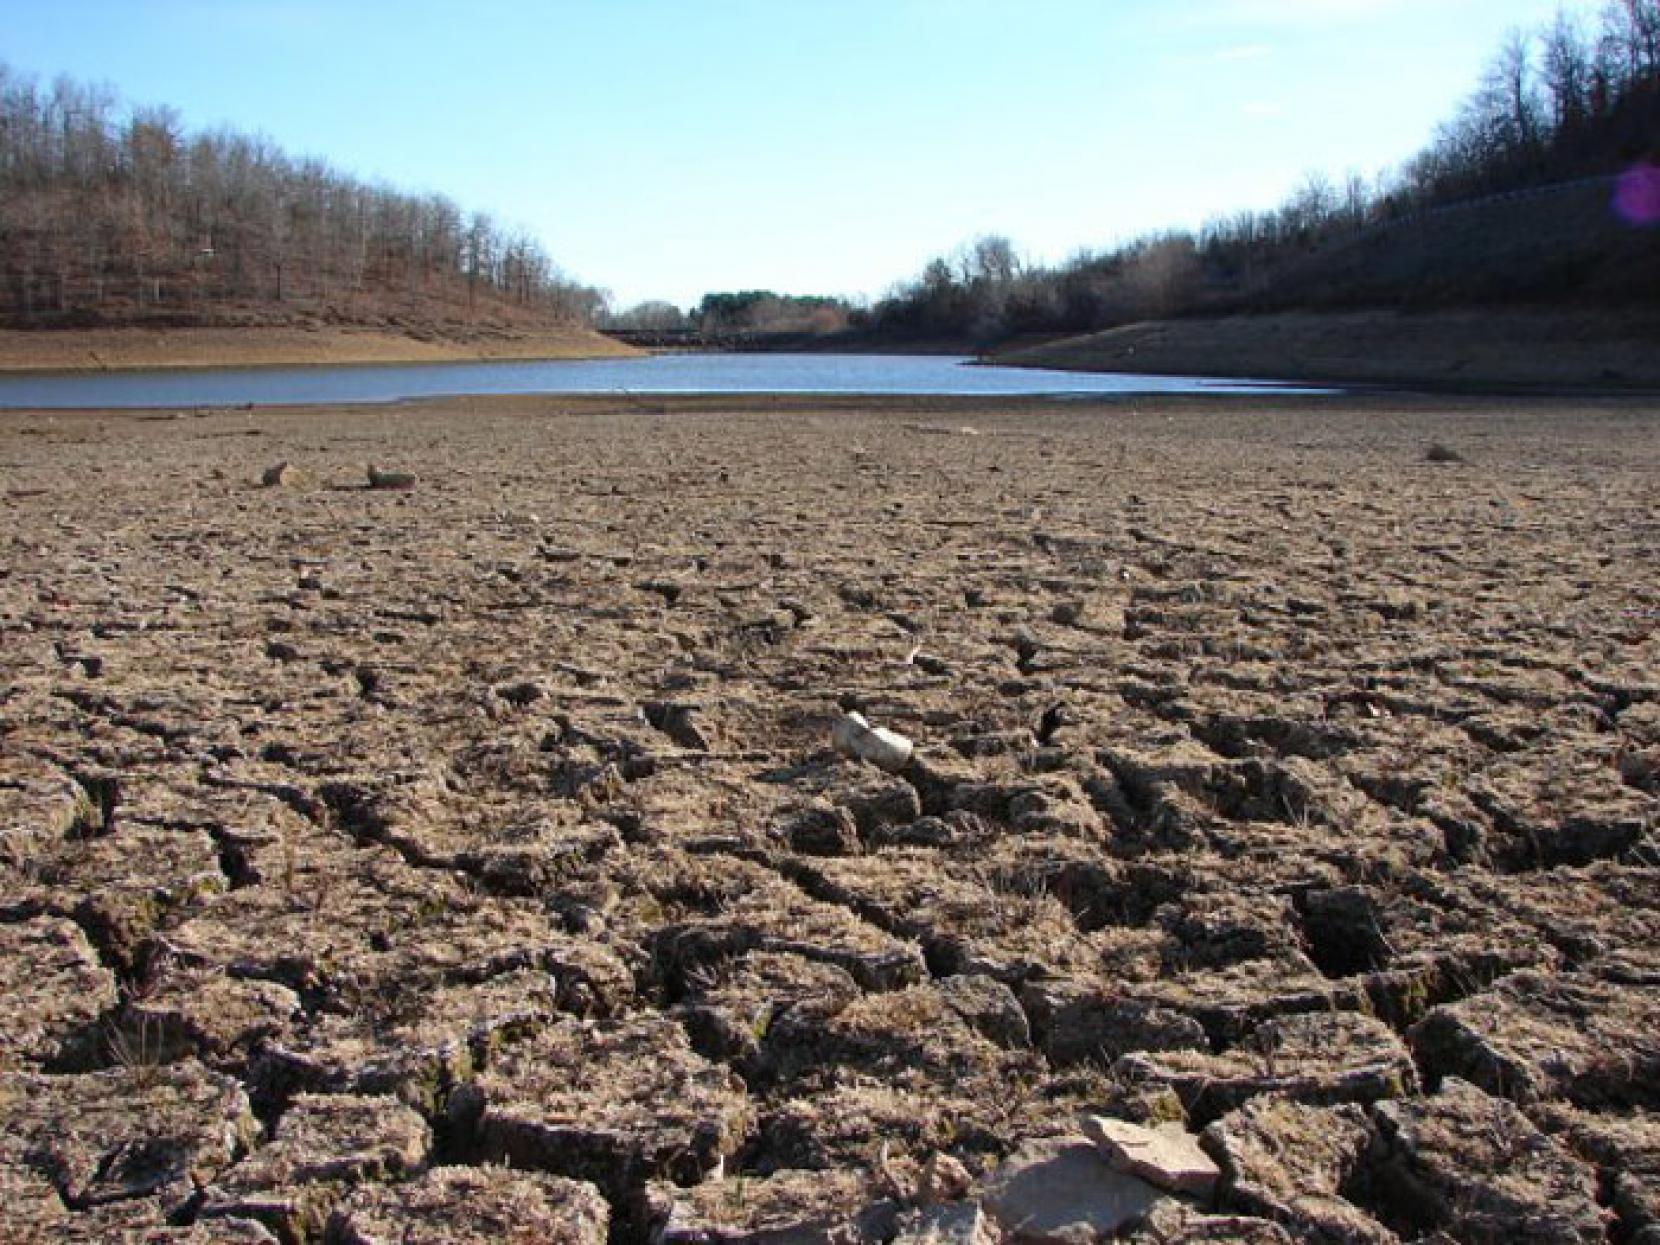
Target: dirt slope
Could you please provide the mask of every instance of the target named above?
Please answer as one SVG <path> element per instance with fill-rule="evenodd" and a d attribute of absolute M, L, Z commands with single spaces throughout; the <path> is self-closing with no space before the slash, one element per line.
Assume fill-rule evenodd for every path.
<path fill-rule="evenodd" d="M 635 355 L 640 352 L 583 327 L 550 329 L 502 329 L 491 333 L 423 332 L 418 337 L 391 329 L 275 327 L 131 328 L 74 330 L 0 330 L 0 371 L 89 371 L 138 369 L 239 367 L 604 357 Z"/>
<path fill-rule="evenodd" d="M 1146 323 L 995 355 L 995 363 L 1060 369 L 1482 388 L 1526 387 L 1615 389 L 1660 387 L 1660 313 L 1467 311 L 1415 314 L 1369 311 L 1344 313 L 1299 313 Z"/>

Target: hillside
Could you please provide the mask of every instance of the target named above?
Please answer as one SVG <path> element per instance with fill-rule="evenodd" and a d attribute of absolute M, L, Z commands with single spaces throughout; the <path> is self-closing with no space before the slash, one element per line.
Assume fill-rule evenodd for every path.
<path fill-rule="evenodd" d="M 603 293 L 567 278 L 536 241 L 437 195 L 411 193 L 358 180 L 317 160 L 290 156 L 265 139 L 229 132 L 193 133 L 168 109 L 122 105 L 109 91 L 58 78 L 48 90 L 0 65 L 0 328 L 16 330 L 262 330 L 268 353 L 293 354 L 269 333 L 354 330 L 449 347 L 469 358 L 479 342 L 527 341 L 552 334 L 562 341 L 560 353 L 613 351 L 584 328 L 604 301 Z M 34 349 L 41 360 L 82 347 L 51 343 Z"/>

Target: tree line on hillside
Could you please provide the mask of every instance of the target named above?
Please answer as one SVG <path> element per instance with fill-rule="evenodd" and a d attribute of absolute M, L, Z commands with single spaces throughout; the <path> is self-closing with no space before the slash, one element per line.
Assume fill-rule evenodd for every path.
<path fill-rule="evenodd" d="M 1004 237 L 985 237 L 928 264 L 917 278 L 901 285 L 853 323 L 882 335 L 992 340 L 1018 333 L 1081 332 L 1190 313 L 1274 309 L 1307 300 L 1309 289 L 1289 278 L 1309 269 L 1308 257 L 1456 205 L 1660 163 L 1660 0 L 1611 0 L 1592 31 L 1564 12 L 1540 31 L 1512 31 L 1492 58 L 1476 90 L 1421 154 L 1375 184 L 1353 174 L 1339 184 L 1313 174 L 1278 208 L 1215 219 L 1199 231 L 1153 234 L 1111 251 L 1081 254 L 1057 267 L 1024 266 Z M 1403 289 L 1399 296 L 1451 298 L 1492 291 Z M 1338 288 L 1320 292 L 1327 306 L 1376 293 Z M 1630 280 L 1623 294 L 1651 299 L 1660 291 L 1648 280 Z M 1536 282 L 1527 293 L 1571 297 L 1572 288 L 1539 290 Z"/>
<path fill-rule="evenodd" d="M 710 336 L 738 334 L 830 334 L 846 330 L 860 309 L 846 300 L 834 297 L 781 295 L 768 289 L 706 293 L 698 305 L 687 312 L 667 301 L 648 300 L 606 315 L 599 321 L 604 328 L 642 332 L 699 333 Z"/>
<path fill-rule="evenodd" d="M 188 133 L 170 108 L 124 106 L 112 91 L 59 78 L 46 88 L 0 64 L 0 322 L 21 326 L 141 322 L 206 323 L 307 312 L 346 321 L 416 310 L 424 317 L 463 322 L 482 315 L 519 321 L 589 319 L 603 303 L 603 294 L 566 278 L 535 241 L 437 195 L 414 195 L 356 180 L 317 160 L 290 157 L 266 139 L 230 132 Z"/>

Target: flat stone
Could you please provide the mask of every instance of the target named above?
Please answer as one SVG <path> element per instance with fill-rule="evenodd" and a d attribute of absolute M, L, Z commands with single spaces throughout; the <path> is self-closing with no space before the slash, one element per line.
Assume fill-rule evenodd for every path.
<path fill-rule="evenodd" d="M 1162 1189 L 1209 1199 L 1214 1192 L 1219 1173 L 1216 1163 L 1199 1147 L 1198 1140 L 1179 1123 L 1151 1128 L 1102 1116 L 1088 1115 L 1082 1119 L 1082 1130 L 1114 1169 L 1140 1178 Z"/>
<path fill-rule="evenodd" d="M 355 1190 L 330 1216 L 326 1239 L 339 1245 L 494 1245 L 506 1241 L 543 1241 L 566 1245 L 606 1245 L 611 1209 L 594 1185 L 537 1172 L 510 1171 L 500 1167 L 439 1167 L 415 1181 L 391 1186 L 371 1185 Z"/>
<path fill-rule="evenodd" d="M 1036 1245 L 1076 1245 L 1109 1237 L 1138 1222 L 1166 1195 L 1145 1181 L 1111 1168 L 1090 1142 L 1066 1138 L 1033 1141 L 1010 1156 L 986 1181 L 981 1192 L 986 1208 L 1011 1240 Z"/>

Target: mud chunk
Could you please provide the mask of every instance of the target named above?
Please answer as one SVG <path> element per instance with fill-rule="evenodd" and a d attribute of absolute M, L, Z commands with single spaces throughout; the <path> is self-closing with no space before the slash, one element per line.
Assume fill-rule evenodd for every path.
<path fill-rule="evenodd" d="M 1032 1045 L 1028 1019 L 1013 992 L 1004 984 L 989 976 L 981 974 L 959 974 L 940 979 L 937 984 L 946 1004 L 983 1036 L 1000 1046 L 1010 1049 L 1024 1049 Z"/>
<path fill-rule="evenodd" d="M 1565 1106 L 1552 1106 L 1534 1110 L 1533 1118 L 1576 1154 L 1597 1165 L 1623 1231 L 1650 1234 L 1636 1237 L 1647 1245 L 1651 1238 L 1660 1240 L 1660 1117 L 1648 1112 L 1613 1114 L 1592 1113 Z"/>
<path fill-rule="evenodd" d="M 13 754 L 0 759 L 0 864 L 15 865 L 32 860 L 40 848 L 63 837 L 85 810 L 86 795 L 63 771 L 34 759 Z"/>
<path fill-rule="evenodd" d="M 450 1100 L 450 1118 L 459 1135 L 484 1159 L 590 1180 L 618 1197 L 638 1181 L 659 1178 L 694 1184 L 719 1167 L 743 1140 L 749 1125 L 751 1107 L 732 1073 L 697 1056 L 679 1025 L 661 1016 L 645 1016 L 627 1021 L 603 1023 L 563 1020 L 532 1038 L 506 1048 L 478 1080 L 458 1089 Z"/>
<path fill-rule="evenodd" d="M 778 1241 L 872 1243 L 888 1240 L 897 1209 L 893 1202 L 881 1202 L 863 1174 L 855 1171 L 779 1171 L 760 1179 L 740 1176 L 709 1181 L 688 1190 L 662 1181 L 649 1185 L 646 1196 L 652 1239 L 659 1245 L 764 1245 L 776 1245 Z"/>
<path fill-rule="evenodd" d="M 852 813 L 847 809 L 822 802 L 796 812 L 788 817 L 779 829 L 780 835 L 793 851 L 813 855 L 836 856 L 856 854 L 860 847 L 857 823 Z"/>
<path fill-rule="evenodd" d="M 14 925 L 0 925 L 0 997 L 5 997 L 8 1016 L 0 1029 L 0 1063 L 9 1064 L 19 1061 L 55 1067 L 83 1065 L 94 1055 L 98 1044 L 97 1020 L 118 1001 L 114 976 L 100 964 L 96 954 L 77 924 L 57 917 L 43 916 Z"/>
<path fill-rule="evenodd" d="M 925 1207 L 905 1213 L 899 1217 L 892 1245 L 995 1245 L 1001 1234 L 978 1201 L 960 1201 Z"/>
<path fill-rule="evenodd" d="M 1159 1188 L 1208 1200 L 1214 1190 L 1219 1175 L 1216 1163 L 1199 1147 L 1197 1139 L 1178 1123 L 1151 1128 L 1103 1116 L 1087 1115 L 1082 1119 L 1082 1130 L 1114 1170 L 1136 1176 Z"/>
<path fill-rule="evenodd" d="M 170 1062 L 192 1055 L 223 1072 L 240 1072 L 248 1055 L 260 1041 L 281 1036 L 301 1013 L 301 1000 L 292 990 L 273 982 L 230 977 L 217 972 L 171 969 L 127 1002 L 119 1019 L 119 1033 L 128 1050 L 153 1052 L 159 1062 Z"/>
<path fill-rule="evenodd" d="M 1120 1239 L 1132 1245 L 1255 1245 L 1290 1245 L 1305 1238 L 1293 1236 L 1277 1224 L 1268 1220 L 1244 1215 L 1207 1214 L 1174 1199 L 1166 1199 L 1153 1207 L 1139 1224 Z"/>
<path fill-rule="evenodd" d="M 431 1132 L 420 1116 L 390 1098 L 306 1095 L 298 1098 L 280 1120 L 273 1140 L 227 1171 L 206 1192 L 202 1214 L 209 1218 L 232 1217 L 262 1221 L 287 1240 L 308 1240 L 319 1234 L 335 1204 L 354 1186 L 371 1182 L 393 1183 L 413 1177 L 423 1171 L 431 1144 Z"/>
<path fill-rule="evenodd" d="M 383 998 L 349 1014 L 320 1013 L 307 1025 L 294 1027 L 286 1037 L 265 1041 L 252 1059 L 247 1076 L 262 1102 L 281 1104 L 297 1093 L 390 1094 L 423 1113 L 437 1113 L 450 1089 L 471 1077 L 500 1042 L 534 1032 L 551 1022 L 560 1007 L 557 979 L 544 971 L 524 969 L 479 982 L 412 992 L 392 988 Z"/>
<path fill-rule="evenodd" d="M 1585 1106 L 1629 1104 L 1660 1108 L 1660 1050 L 1653 1037 L 1660 1028 L 1660 986 L 1624 986 L 1581 976 L 1523 972 L 1504 979 L 1488 992 L 1434 1010 L 1409 1033 L 1414 1051 L 1429 1076 L 1456 1076 L 1524 1105 L 1562 1096 Z"/>
<path fill-rule="evenodd" d="M 1515 1105 L 1451 1077 L 1434 1097 L 1379 1104 L 1372 1112 L 1378 1134 L 1368 1165 L 1369 1199 L 1390 1226 L 1408 1236 L 1443 1230 L 1456 1239 L 1525 1242 L 1602 1241 L 1606 1230 L 1605 1213 L 1596 1203 L 1596 1172 L 1533 1126 Z"/>
<path fill-rule="evenodd" d="M 672 923 L 659 929 L 652 941 L 653 958 L 661 973 L 683 990 L 689 973 L 719 960 L 756 950 L 792 955 L 844 969 L 865 990 L 893 990 L 922 981 L 928 975 L 919 949 L 889 935 L 841 907 L 807 897 L 797 887 L 772 877 L 757 876 L 753 887 L 724 902 L 717 918 Z"/>
<path fill-rule="evenodd" d="M 542 1241 L 565 1245 L 606 1245 L 611 1210 L 597 1189 L 590 1184 L 535 1172 L 510 1171 L 499 1167 L 439 1167 L 413 1182 L 389 1186 L 366 1186 L 355 1191 L 330 1216 L 327 1239 L 340 1245 L 493 1245 L 505 1241 Z"/>
<path fill-rule="evenodd" d="M 1033 1055 L 1001 1049 L 970 1025 L 939 988 L 925 985 L 885 994 L 865 995 L 814 1026 L 778 1030 L 768 1043 L 777 1058 L 806 1075 L 814 1075 L 826 1064 L 835 1064 L 860 1073 L 917 1084 L 925 1081 L 966 1092 L 983 1092 L 992 1099 L 998 1096 L 1007 1077 L 1036 1067 Z"/>
<path fill-rule="evenodd" d="M 191 1063 L 154 1067 L 119 1068 L 87 1074 L 48 1077 L 25 1073 L 0 1076 L 0 1131 L 18 1148 L 29 1167 L 47 1175 L 72 1210 L 135 1198 L 157 1197 L 167 1214 L 179 1209 L 245 1151 L 260 1132 L 245 1093 L 236 1082 Z"/>
<path fill-rule="evenodd" d="M 1011 1241 L 1039 1245 L 1067 1245 L 1071 1242 L 1109 1238 L 1143 1218 L 1166 1195 L 1139 1178 L 1114 1170 L 1088 1141 L 1057 1138 L 1032 1142 L 1018 1150 L 987 1178 L 982 1190 L 984 1205 Z"/>
<path fill-rule="evenodd" d="M 1121 998 L 1089 983 L 1035 982 L 1022 989 L 1021 1000 L 1032 1022 L 1036 1039 L 1052 1062 L 1060 1066 L 1088 1061 L 1109 1062 L 1129 1053 L 1146 1051 L 1204 1050 L 1207 1046 L 1204 1028 L 1195 1020 L 1179 1012 Z"/>
<path fill-rule="evenodd" d="M 766 1056 L 768 1038 L 778 1032 L 812 1029 L 858 996 L 859 987 L 845 970 L 792 955 L 758 952 L 708 967 L 696 977 L 703 982 L 679 1010 L 696 1050 L 711 1059 L 732 1064 L 754 1083 L 775 1072 Z"/>
<path fill-rule="evenodd" d="M 1263 1093 L 1279 1093 L 1303 1103 L 1369 1102 L 1410 1092 L 1416 1085 L 1416 1071 L 1404 1044 L 1387 1026 L 1369 1017 L 1351 1013 L 1319 1013 L 1285 1017 L 1265 1022 L 1239 1046 L 1223 1054 L 1189 1051 L 1126 1055 L 1114 1068 L 1134 1081 L 1168 1084 L 1182 1099 L 1189 1112 L 1202 1119 L 1212 1119 Z"/>
<path fill-rule="evenodd" d="M 1222 1173 L 1225 1204 L 1288 1226 L 1302 1238 L 1322 1242 L 1393 1242 L 1397 1237 L 1344 1196 L 1354 1186 L 1374 1138 L 1374 1129 L 1365 1111 L 1358 1106 L 1310 1107 L 1278 1095 L 1265 1095 L 1212 1124 L 1202 1136 L 1206 1149 L 1217 1158 Z"/>

